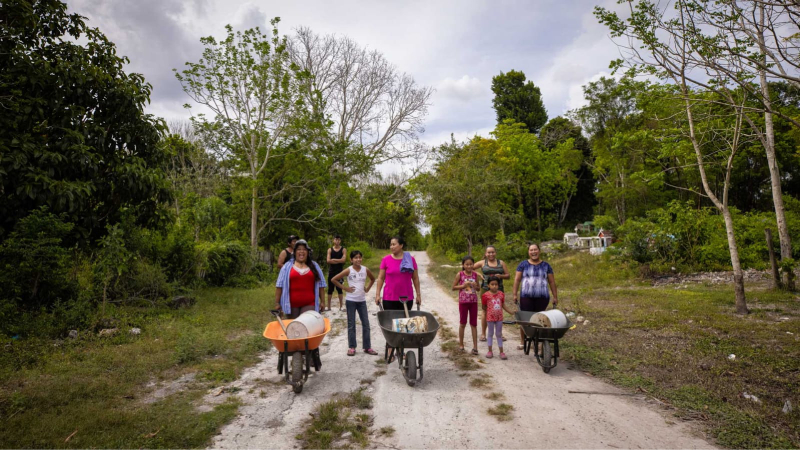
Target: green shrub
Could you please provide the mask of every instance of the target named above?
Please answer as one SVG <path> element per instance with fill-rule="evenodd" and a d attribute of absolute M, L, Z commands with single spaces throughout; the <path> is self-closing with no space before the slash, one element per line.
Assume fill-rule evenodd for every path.
<path fill-rule="evenodd" d="M 198 267 L 202 278 L 211 285 L 218 286 L 223 286 L 232 277 L 246 273 L 250 263 L 250 247 L 238 241 L 228 241 L 226 242 L 202 242 L 198 244 L 198 258 L 199 262 Z"/>
<path fill-rule="evenodd" d="M 354 250 L 359 250 L 363 255 L 365 260 L 373 257 L 374 255 L 372 248 L 364 241 L 354 241 L 347 244 L 348 253 Z M 349 253 L 347 256 L 349 257 Z"/>
<path fill-rule="evenodd" d="M 70 298 L 74 293 L 75 287 L 69 276 L 70 260 L 70 249 L 65 246 L 63 239 L 74 229 L 72 224 L 64 222 L 62 218 L 48 212 L 46 208 L 40 208 L 18 222 L 12 232 L 0 247 L 0 298 L 6 299 L 6 304 L 14 303 L 19 307 L 30 311 L 49 307 L 58 301 Z"/>

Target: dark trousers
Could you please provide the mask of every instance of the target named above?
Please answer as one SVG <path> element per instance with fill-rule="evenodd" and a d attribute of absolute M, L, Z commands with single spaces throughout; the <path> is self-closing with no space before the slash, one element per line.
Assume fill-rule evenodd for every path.
<path fill-rule="evenodd" d="M 362 339 L 363 349 L 371 349 L 370 330 L 368 311 L 366 301 L 363 302 L 345 301 L 347 315 L 348 335 L 348 344 L 349 348 L 357 348 L 356 335 L 356 313 L 358 313 L 362 326 Z"/>

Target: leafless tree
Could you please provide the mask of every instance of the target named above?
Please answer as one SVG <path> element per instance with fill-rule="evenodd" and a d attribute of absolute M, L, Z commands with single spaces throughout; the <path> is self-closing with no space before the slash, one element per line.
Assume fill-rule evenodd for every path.
<path fill-rule="evenodd" d="M 427 149 L 419 144 L 418 135 L 424 131 L 423 122 L 427 114 L 432 88 L 419 86 L 410 75 L 398 71 L 380 52 L 362 47 L 350 38 L 333 35 L 320 36 L 307 28 L 298 28 L 289 45 L 292 61 L 310 74 L 307 95 L 320 95 L 324 116 L 333 122 L 333 132 L 327 137 L 330 143 L 345 143 L 358 146 L 373 167 L 386 162 L 413 159 L 425 154 Z"/>

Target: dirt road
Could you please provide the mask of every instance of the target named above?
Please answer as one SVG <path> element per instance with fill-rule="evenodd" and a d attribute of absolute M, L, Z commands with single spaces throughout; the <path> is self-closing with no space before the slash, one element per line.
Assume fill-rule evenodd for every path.
<path fill-rule="evenodd" d="M 561 364 L 548 374 L 542 372 L 533 357 L 516 350 L 519 338 L 509 328 L 506 332 L 508 360 L 485 359 L 486 343 L 479 342 L 483 368 L 467 377 L 441 352 L 438 340 L 425 349 L 425 378 L 416 388 L 407 387 L 395 362 L 366 389 L 374 399 L 374 428 L 390 426 L 397 431 L 392 437 L 383 437 L 372 443 L 374 447 L 420 448 L 715 448 L 689 427 L 640 398 L 630 396 L 570 394 L 568 390 L 613 393 L 623 392 L 606 383 Z M 261 363 L 247 371 L 230 389 L 245 403 L 240 409 L 240 416 L 221 431 L 212 444 L 217 448 L 289 448 L 299 446 L 294 436 L 301 431 L 314 408 L 338 392 L 349 392 L 362 387 L 361 380 L 374 377 L 377 358 L 360 352 L 354 357 L 346 356 L 347 338 L 343 312 L 328 315 L 341 333 L 327 339 L 321 350 L 324 368 L 309 379 L 301 395 L 295 395 L 276 373 L 276 352 L 270 352 Z M 458 309 L 452 293 L 441 289 L 427 273 L 428 257 L 424 252 L 414 253 L 419 266 L 424 309 L 435 311 L 455 328 L 458 322 Z M 506 402 L 514 406 L 513 419 L 502 423 L 486 413 L 487 409 L 499 403 L 483 398 L 489 390 L 504 393 Z M 384 340 L 372 313 L 377 308 L 371 303 L 372 346 L 383 355 Z M 469 380 L 482 374 L 490 375 L 492 384 L 485 388 L 470 387 Z M 210 403 L 223 396 L 209 395 Z"/>

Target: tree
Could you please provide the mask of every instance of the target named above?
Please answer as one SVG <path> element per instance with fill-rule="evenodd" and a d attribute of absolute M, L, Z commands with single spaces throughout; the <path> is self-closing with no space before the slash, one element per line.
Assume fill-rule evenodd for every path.
<path fill-rule="evenodd" d="M 309 102 L 320 108 L 322 113 L 333 122 L 333 131 L 325 136 L 327 146 L 343 145 L 361 153 L 366 159 L 369 168 L 388 161 L 417 157 L 428 150 L 418 142 L 418 134 L 423 131 L 423 125 L 433 90 L 429 87 L 419 86 L 410 75 L 398 71 L 380 52 L 363 48 L 350 38 L 332 35 L 321 36 L 302 26 L 288 43 L 293 63 L 311 75 L 304 81 Z M 359 166 L 352 167 L 340 161 L 337 166 L 356 174 L 363 173 L 356 170 Z M 311 97 L 320 95 L 321 103 L 313 103 Z"/>
<path fill-rule="evenodd" d="M 780 117 L 800 128 L 800 119 L 786 114 L 774 105 L 770 87 L 772 81 L 781 80 L 800 87 L 797 71 L 800 66 L 797 27 L 800 11 L 796 2 L 775 2 L 767 0 L 718 1 L 704 0 L 680 0 L 656 5 L 651 1 L 626 0 L 634 17 L 655 18 L 655 27 L 646 31 L 648 39 L 655 28 L 665 34 L 659 38 L 665 43 L 658 51 L 663 60 L 668 62 L 664 70 L 682 72 L 683 81 L 691 88 L 712 91 L 720 95 L 713 100 L 724 102 L 735 109 L 739 100 L 735 90 L 744 90 L 749 102 L 744 106 L 744 121 L 757 136 L 764 149 L 770 174 L 772 196 L 777 220 L 782 260 L 791 261 L 791 244 L 783 201 L 780 169 L 777 162 L 775 143 L 774 117 Z M 631 56 L 636 58 L 635 43 L 631 41 L 627 47 Z M 792 284 L 792 270 L 784 274 L 787 284 Z M 674 13 L 667 15 L 665 6 L 673 4 Z M 624 29 L 613 28 L 613 32 L 625 35 Z M 598 8 L 598 14 L 605 14 L 605 10 Z M 670 45 L 679 42 L 686 47 Z M 638 40 L 641 36 L 625 36 Z M 763 123 L 756 118 L 763 115 Z M 617 26 L 612 22 L 607 22 L 612 27 Z"/>
<path fill-rule="evenodd" d="M 611 66 L 618 67 L 627 62 L 631 67 L 630 74 L 645 73 L 673 83 L 684 108 L 684 117 L 688 130 L 688 140 L 695 155 L 704 193 L 721 213 L 725 222 L 728 243 L 734 274 L 734 285 L 737 313 L 744 314 L 748 312 L 744 288 L 743 275 L 728 198 L 733 160 L 741 144 L 748 97 L 748 90 L 727 91 L 719 95 L 695 92 L 690 85 L 692 67 L 690 59 L 696 34 L 692 31 L 694 24 L 691 19 L 692 9 L 678 8 L 677 17 L 667 18 L 661 7 L 648 1 L 639 1 L 632 16 L 624 21 L 615 13 L 599 7 L 595 9 L 596 16 L 611 29 L 611 35 L 615 38 L 626 36 L 637 41 L 639 45 L 631 50 L 627 60 L 614 62 Z M 721 197 L 716 194 L 710 183 L 706 168 L 706 159 L 713 154 L 718 155 L 723 152 L 726 157 L 726 175 Z M 722 69 L 717 69 L 707 75 L 721 82 Z M 733 121 L 725 120 L 720 117 L 733 117 Z M 714 108 L 721 103 L 721 108 Z M 727 102 L 720 100 L 737 100 Z"/>
<path fill-rule="evenodd" d="M 508 183 L 501 168 L 494 163 L 498 149 L 495 141 L 477 137 L 464 145 L 453 142 L 437 147 L 437 162 L 435 172 L 422 174 L 414 179 L 412 185 L 421 198 L 421 204 L 426 220 L 432 227 L 432 235 L 453 233 L 466 243 L 468 254 L 472 254 L 472 248 L 477 242 L 493 237 L 501 225 L 502 217 L 500 213 L 499 196 L 499 188 Z"/>
<path fill-rule="evenodd" d="M 547 113 L 542 101 L 540 89 L 534 85 L 532 81 L 527 82 L 524 72 L 512 70 L 507 73 L 502 73 L 492 78 L 492 90 L 494 94 L 493 106 L 496 111 L 498 125 L 502 124 L 505 120 L 510 119 L 518 123 L 524 123 L 530 132 L 536 134 L 547 121 Z"/>
<path fill-rule="evenodd" d="M 571 174 L 576 180 L 576 185 L 574 193 L 566 196 L 559 207 L 557 227 L 561 227 L 563 223 L 568 217 L 574 220 L 581 221 L 587 220 L 592 217 L 593 209 L 597 202 L 595 195 L 596 180 L 592 172 L 589 162 L 592 156 L 592 149 L 588 139 L 583 134 L 581 126 L 566 118 L 559 116 L 549 121 L 540 131 L 539 137 L 543 146 L 550 151 L 554 150 L 559 144 L 563 144 L 572 138 L 574 148 L 580 151 L 581 161 L 580 167 Z"/>
<path fill-rule="evenodd" d="M 97 29 L 86 26 L 84 17 L 67 13 L 67 6 L 59 0 L 8 0 L 0 4 L 0 177 L 0 236 L 10 231 L 18 221 L 43 205 L 75 225 L 72 232 L 85 244 L 104 234 L 107 225 L 118 223 L 124 210 L 132 211 L 141 225 L 159 219 L 160 204 L 170 201 L 170 189 L 163 172 L 169 155 L 159 143 L 164 124 L 142 110 L 149 101 L 151 87 L 140 74 L 129 74 L 123 71 L 127 58 L 117 56 L 115 46 Z"/>
<path fill-rule="evenodd" d="M 279 150 L 286 159 L 290 153 L 301 153 L 308 148 L 300 143 L 305 139 L 313 140 L 325 132 L 324 122 L 319 114 L 320 106 L 308 105 L 317 98 L 305 92 L 308 75 L 291 62 L 286 38 L 280 36 L 277 27 L 279 18 L 271 20 L 271 36 L 265 35 L 257 28 L 235 33 L 229 24 L 226 38 L 219 42 L 211 36 L 200 39 L 206 47 L 198 63 L 187 62 L 188 69 L 175 73 L 186 93 L 196 102 L 211 110 L 213 117 L 208 119 L 201 113 L 193 119 L 197 127 L 218 152 L 232 158 L 240 171 L 247 174 L 250 205 L 250 237 L 251 251 L 255 252 L 264 223 L 259 223 L 259 203 L 265 195 L 270 200 L 279 200 L 282 196 L 272 192 L 262 192 L 258 181 Z"/>

